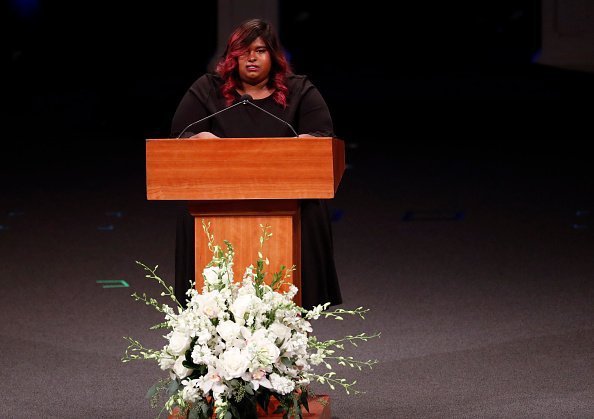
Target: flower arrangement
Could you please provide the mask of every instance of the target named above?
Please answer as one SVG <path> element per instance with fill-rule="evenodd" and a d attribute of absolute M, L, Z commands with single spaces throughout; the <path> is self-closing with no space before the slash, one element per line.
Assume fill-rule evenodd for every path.
<path fill-rule="evenodd" d="M 211 262 L 203 269 L 204 286 L 200 294 L 193 286 L 188 291 L 187 308 L 183 307 L 174 295 L 173 287 L 167 285 L 156 273 L 157 267 L 151 268 L 137 261 L 147 272 L 146 277 L 156 281 L 165 289 L 160 296 L 171 298 L 178 310 L 145 295 L 131 294 L 135 300 L 144 302 L 164 314 L 166 320 L 150 329 L 169 329 L 166 345 L 160 350 L 146 348 L 135 339 L 124 337 L 130 343 L 121 361 L 126 362 L 143 359 L 156 361 L 161 369 L 169 371 L 169 377 L 158 381 L 146 394 L 155 408 L 164 392 L 167 398 L 158 416 L 165 410 L 170 413 L 181 412 L 183 417 L 206 419 L 256 418 L 258 407 L 266 413 L 276 399 L 278 407 L 274 413 L 282 412 L 284 417 L 302 418 L 302 408 L 309 411 L 308 400 L 315 396 L 310 386 L 312 382 L 327 384 L 330 388 L 341 387 L 348 393 L 362 393 L 353 386 L 357 383 L 338 377 L 332 369 L 332 363 L 359 369 L 377 364 L 376 360 L 360 361 L 348 356 L 336 355 L 336 349 L 344 350 L 344 343 L 356 344 L 380 336 L 378 332 L 371 335 L 364 333 L 335 340 L 320 341 L 313 335 L 310 321 L 322 317 L 342 320 L 344 315 L 363 316 L 368 311 L 360 307 L 354 310 L 336 309 L 328 312 L 329 302 L 307 310 L 295 304 L 293 298 L 299 290 L 291 284 L 286 292 L 280 292 L 281 286 L 287 282 L 295 268 L 282 267 L 266 282 L 268 260 L 262 256 L 263 244 L 272 236 L 268 226 L 261 226 L 260 251 L 255 265 L 247 267 L 240 282 L 234 282 L 233 267 L 234 250 L 231 243 L 225 241 L 225 248 L 215 245 L 213 236 L 209 231 L 210 224 L 202 223 L 213 255 Z M 313 367 L 322 365 L 329 371 L 322 373 L 315 372 Z"/>

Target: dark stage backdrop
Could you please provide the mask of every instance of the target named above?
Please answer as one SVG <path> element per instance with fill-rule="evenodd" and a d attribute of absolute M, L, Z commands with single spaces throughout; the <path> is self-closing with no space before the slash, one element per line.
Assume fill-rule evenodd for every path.
<path fill-rule="evenodd" d="M 346 7 L 343 2 L 304 1 L 279 1 L 280 35 L 296 71 L 310 75 L 327 100 L 333 114 L 337 134 L 348 142 L 375 141 L 394 152 L 449 156 L 475 152 L 478 156 L 564 152 L 568 160 L 580 155 L 581 128 L 585 126 L 594 87 L 592 74 L 545 67 L 534 64 L 540 48 L 540 2 L 532 0 L 470 2 L 410 2 L 388 12 L 383 2 L 366 2 L 364 6 Z M 8 121 L 3 128 L 7 140 L 4 151 L 19 165 L 24 157 L 46 161 L 48 156 L 61 157 L 66 150 L 83 159 L 117 155 L 127 158 L 142 156 L 144 138 L 167 136 L 174 109 L 189 84 L 204 71 L 216 48 L 217 1 L 126 4 L 112 1 L 66 2 L 14 0 L 4 4 L 3 22 L 10 35 L 3 55 L 9 70 L 3 79 Z M 550 133 L 557 144 L 544 148 L 542 138 Z M 513 146 L 500 147 L 503 141 L 513 141 Z"/>

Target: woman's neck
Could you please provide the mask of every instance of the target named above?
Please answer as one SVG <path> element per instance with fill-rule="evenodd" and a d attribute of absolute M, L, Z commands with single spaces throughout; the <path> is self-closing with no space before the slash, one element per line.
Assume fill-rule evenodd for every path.
<path fill-rule="evenodd" d="M 273 94 L 275 91 L 267 86 L 268 80 L 265 80 L 257 84 L 253 85 L 243 82 L 241 88 L 237 90 L 240 95 L 246 94 L 250 95 L 253 99 L 263 99 Z"/>

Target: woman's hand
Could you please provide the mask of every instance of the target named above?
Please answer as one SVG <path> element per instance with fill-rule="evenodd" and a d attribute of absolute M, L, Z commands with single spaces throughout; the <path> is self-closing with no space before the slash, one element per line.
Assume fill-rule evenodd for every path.
<path fill-rule="evenodd" d="M 191 138 L 208 139 L 217 138 L 221 138 L 208 131 L 203 131 L 190 137 Z"/>

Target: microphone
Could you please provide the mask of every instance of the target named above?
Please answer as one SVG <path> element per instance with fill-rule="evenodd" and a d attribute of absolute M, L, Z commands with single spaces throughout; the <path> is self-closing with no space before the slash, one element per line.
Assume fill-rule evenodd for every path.
<path fill-rule="evenodd" d="M 240 100 L 236 103 L 232 105 L 222 109 L 218 111 L 199 120 L 193 122 L 186 126 L 180 133 L 176 138 L 178 139 L 191 127 L 202 122 L 211 118 L 221 113 L 229 110 L 239 105 L 248 103 L 248 99 L 243 97 L 246 96 L 250 98 L 252 97 L 248 95 L 243 95 Z"/>
<path fill-rule="evenodd" d="M 178 139 L 191 127 L 195 125 L 211 118 L 221 113 L 231 109 L 239 105 L 243 105 L 248 104 L 271 116 L 289 127 L 296 137 L 298 137 L 296 130 L 287 122 L 266 110 L 256 105 L 252 101 L 253 99 L 251 95 L 247 94 L 243 94 L 238 102 L 230 106 L 220 110 L 199 120 L 193 122 L 184 128 L 176 138 Z"/>
<path fill-rule="evenodd" d="M 257 105 L 252 102 L 253 100 L 252 96 L 248 94 L 241 95 L 240 102 L 237 103 L 239 103 L 248 104 L 262 111 L 276 119 L 282 123 L 288 126 L 295 135 L 295 137 L 298 137 L 298 134 L 294 128 L 289 123 Z"/>

